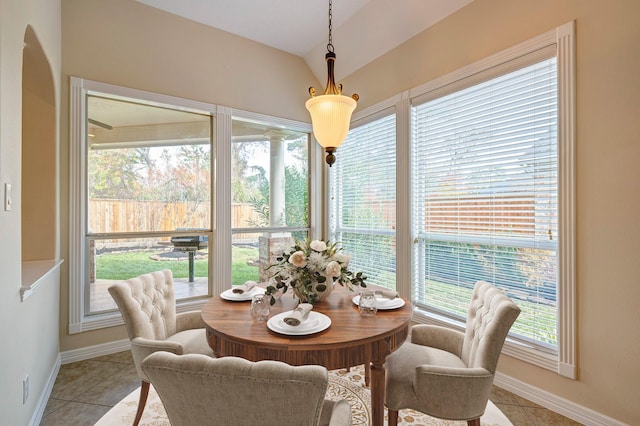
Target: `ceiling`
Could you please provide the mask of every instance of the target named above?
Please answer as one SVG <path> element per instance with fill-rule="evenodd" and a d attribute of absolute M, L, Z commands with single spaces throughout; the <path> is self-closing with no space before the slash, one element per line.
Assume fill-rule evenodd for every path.
<path fill-rule="evenodd" d="M 324 57 L 328 40 L 328 0 L 135 0 L 150 6 L 302 57 L 320 82 L 326 82 L 326 67 Z M 474 0 L 334 0 L 332 8 L 332 37 L 337 57 L 335 72 L 336 81 L 348 75 L 468 4 Z"/>

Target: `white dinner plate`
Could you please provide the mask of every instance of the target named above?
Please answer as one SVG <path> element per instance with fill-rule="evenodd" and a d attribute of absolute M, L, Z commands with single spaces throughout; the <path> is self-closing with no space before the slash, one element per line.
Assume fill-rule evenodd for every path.
<path fill-rule="evenodd" d="M 270 318 L 267 323 L 267 327 L 276 333 L 288 335 L 307 335 L 317 333 L 326 329 L 331 325 L 331 319 L 327 316 L 319 312 L 314 311 L 310 311 L 307 319 L 298 326 L 290 326 L 284 322 L 284 318 L 291 314 L 292 311 L 288 311 L 276 315 Z"/>
<path fill-rule="evenodd" d="M 376 296 L 377 306 L 377 310 L 389 310 L 396 309 L 402 307 L 405 303 L 404 299 L 398 297 L 391 299 L 381 296 Z M 352 300 L 354 304 L 359 305 L 360 295 L 355 295 Z"/>
<path fill-rule="evenodd" d="M 265 289 L 261 287 L 253 287 L 251 290 L 240 294 L 236 293 L 233 293 L 232 289 L 228 289 L 221 293 L 220 297 L 226 300 L 233 301 L 249 301 L 252 299 L 253 295 L 265 293 Z"/>

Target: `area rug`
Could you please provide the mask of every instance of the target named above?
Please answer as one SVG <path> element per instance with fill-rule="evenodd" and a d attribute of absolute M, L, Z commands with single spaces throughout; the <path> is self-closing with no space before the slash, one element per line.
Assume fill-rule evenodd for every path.
<path fill-rule="evenodd" d="M 364 366 L 353 367 L 350 371 L 344 369 L 330 371 L 330 377 L 327 393 L 327 399 L 335 400 L 344 399 L 348 401 L 352 408 L 352 425 L 357 426 L 367 426 L 371 424 L 370 403 L 370 389 L 364 386 Z M 131 425 L 134 419 L 140 390 L 136 389 L 111 409 L 97 422 L 95 426 L 110 426 Z M 140 425 L 150 426 L 166 426 L 170 425 L 161 401 L 152 385 Z M 399 424 L 404 425 L 427 426 L 466 426 L 467 422 L 440 420 L 412 410 L 401 410 L 399 414 Z M 485 413 L 481 418 L 481 426 L 513 426 L 506 416 L 489 400 Z M 385 410 L 385 425 L 386 423 L 386 408 Z"/>

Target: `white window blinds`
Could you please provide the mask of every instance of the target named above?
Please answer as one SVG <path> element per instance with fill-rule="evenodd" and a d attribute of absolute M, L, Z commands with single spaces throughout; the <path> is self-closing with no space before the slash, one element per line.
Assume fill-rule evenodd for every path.
<path fill-rule="evenodd" d="M 387 115 L 353 127 L 345 141 L 337 151 L 337 161 L 330 170 L 330 220 L 331 238 L 341 243 L 346 253 L 352 255 L 351 266 L 353 270 L 363 271 L 368 277 L 369 283 L 395 288 L 395 275 L 396 235 L 395 231 L 396 215 L 396 127 L 395 114 L 387 111 Z"/>
<path fill-rule="evenodd" d="M 472 288 L 476 280 L 485 280 L 504 290 L 523 310 L 512 330 L 512 336 L 552 350 L 557 346 L 557 311 L 556 307 L 558 218 L 557 100 L 556 61 L 554 57 L 428 101 L 412 107 L 412 183 L 414 250 L 414 296 L 417 306 L 456 319 L 465 319 Z"/>

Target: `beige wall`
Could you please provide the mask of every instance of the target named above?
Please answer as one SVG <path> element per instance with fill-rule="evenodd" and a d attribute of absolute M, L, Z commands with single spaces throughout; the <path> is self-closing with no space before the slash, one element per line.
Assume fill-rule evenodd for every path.
<path fill-rule="evenodd" d="M 74 75 L 87 79 L 200 101 L 215 103 L 235 108 L 303 121 L 308 119 L 308 112 L 301 107 L 308 97 L 307 88 L 317 81 L 301 58 L 265 46 L 167 13 L 132 0 L 63 0 L 63 83 L 68 85 L 68 75 Z"/>
<path fill-rule="evenodd" d="M 577 54 L 577 329 L 578 380 L 573 381 L 505 356 L 500 360 L 499 371 L 515 378 L 629 424 L 640 424 L 640 365 L 640 281 L 640 165 L 640 53 L 640 3 L 636 0 L 478 0 L 342 81 L 349 90 L 360 94 L 359 109 L 442 75 L 570 21 L 576 20 Z"/>
<path fill-rule="evenodd" d="M 62 0 L 62 46 L 63 50 L 61 128 L 62 217 L 68 217 L 68 129 L 69 75 L 91 80 L 231 107 L 301 121 L 308 121 L 308 113 L 303 106 L 308 96 L 307 87 L 319 84 L 301 58 L 265 46 L 158 10 L 132 0 Z M 74 335 L 68 335 L 69 311 L 68 296 L 68 263 L 62 269 L 60 345 L 62 352 L 127 337 L 124 327 L 111 328 Z M 63 253 L 69 252 L 66 239 L 63 243 Z M 61 233 L 68 236 L 66 224 Z"/>
<path fill-rule="evenodd" d="M 46 128 L 33 129 L 32 137 L 44 130 L 46 134 L 47 145 L 43 148 L 48 152 L 50 164 L 57 165 L 58 115 L 51 119 L 52 109 L 59 110 L 61 55 L 60 0 L 0 0 L 0 188 L 6 183 L 12 184 L 14 197 L 11 211 L 0 210 L 0 339 L 2 346 L 0 353 L 0 411 L 3 425 L 26 425 L 31 421 L 58 359 L 59 280 L 56 273 L 51 276 L 24 302 L 20 301 L 21 271 L 21 223 L 23 215 L 22 155 L 25 149 L 22 145 L 23 47 L 28 26 L 30 26 L 41 45 L 45 56 L 39 64 L 49 64 L 41 68 L 43 87 L 28 87 L 26 91 L 27 103 L 38 106 L 39 111 L 45 111 L 47 116 Z M 48 252 L 31 255 L 50 258 L 55 256 L 59 228 L 56 222 L 56 212 L 48 211 L 47 216 L 49 230 L 44 237 Z M 22 399 L 22 379 L 29 375 L 30 396 L 24 405 Z M 47 206 L 54 208 L 55 195 L 47 194 Z M 44 95 L 45 100 L 32 98 L 37 94 Z M 55 176 L 50 175 L 48 179 L 55 181 Z M 54 193 L 56 184 L 52 182 Z"/>
<path fill-rule="evenodd" d="M 500 360 L 500 372 L 629 424 L 637 423 L 640 413 L 638 385 L 640 352 L 639 263 L 640 243 L 639 156 L 640 58 L 638 54 L 640 3 L 634 0 L 478 0 L 341 82 L 350 92 L 362 95 L 358 110 L 574 19 L 577 26 L 578 101 L 577 110 L 577 214 L 578 380 L 573 381 L 507 357 Z M 26 25 L 31 22 L 50 61 L 57 87 L 62 80 L 62 90 L 55 93 L 60 100 L 60 218 L 68 218 L 68 81 L 69 75 L 299 120 L 308 120 L 303 106 L 308 85 L 320 85 L 299 58 L 164 13 L 130 0 L 62 0 L 62 64 L 58 49 L 60 45 L 59 6 L 52 0 L 0 0 L 0 183 L 11 182 L 19 190 L 21 156 L 20 137 L 21 48 Z M 9 413 L 9 424 L 24 424 L 31 407 L 21 405 L 21 379 L 26 370 L 41 383 L 47 367 L 50 371 L 53 341 L 37 327 L 57 305 L 58 291 L 51 286 L 21 305 L 17 290 L 20 284 L 20 203 L 10 213 L 0 211 L 0 268 L 4 274 L 0 290 L 0 326 L 4 348 L 0 358 L 0 412 Z M 68 287 L 64 263 L 60 293 L 60 350 L 66 351 L 126 337 L 123 327 L 68 336 Z M 66 220 L 61 219 L 61 258 L 67 258 L 68 247 Z"/>

